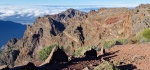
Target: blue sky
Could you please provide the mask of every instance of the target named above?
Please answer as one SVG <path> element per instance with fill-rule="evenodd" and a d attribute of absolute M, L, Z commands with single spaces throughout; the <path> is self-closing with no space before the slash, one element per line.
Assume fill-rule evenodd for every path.
<path fill-rule="evenodd" d="M 150 3 L 150 0 L 0 0 L 0 5 L 8 4 L 19 5 L 123 5 L 125 6 L 132 5 L 130 6 L 135 5 L 133 6 L 143 3 Z"/>

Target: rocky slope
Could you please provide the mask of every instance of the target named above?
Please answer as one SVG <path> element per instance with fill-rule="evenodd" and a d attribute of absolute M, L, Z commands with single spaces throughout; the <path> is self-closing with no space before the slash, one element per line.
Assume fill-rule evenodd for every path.
<path fill-rule="evenodd" d="M 3 50 L 1 51 L 0 64 L 1 65 L 8 64 L 6 65 L 13 66 L 22 65 L 29 62 L 35 61 L 39 61 L 37 57 L 37 52 L 38 54 L 39 50 L 46 46 L 54 44 L 58 44 L 59 45 L 64 46 L 64 49 L 67 54 L 68 55 L 72 55 L 74 50 L 79 47 L 94 46 L 101 47 L 101 43 L 105 40 L 107 40 L 119 38 L 131 38 L 137 34 L 135 33 L 137 33 L 142 30 L 149 27 L 149 25 L 150 21 L 147 19 L 150 19 L 150 6 L 149 4 L 145 5 L 142 4 L 134 9 L 122 8 L 102 8 L 96 11 L 93 10 L 87 13 L 83 12 L 73 9 L 68 9 L 68 10 L 58 14 L 54 15 L 45 15 L 47 16 L 37 18 L 33 25 L 32 26 L 28 25 L 23 37 L 24 38 L 18 39 L 13 39 L 8 42 L 5 46 Z M 4 58 L 9 58 L 7 59 Z"/>

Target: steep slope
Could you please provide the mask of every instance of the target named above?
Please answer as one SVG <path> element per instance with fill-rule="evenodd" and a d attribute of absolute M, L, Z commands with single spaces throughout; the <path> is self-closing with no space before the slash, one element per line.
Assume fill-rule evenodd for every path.
<path fill-rule="evenodd" d="M 9 40 L 13 38 L 22 38 L 25 30 L 26 30 L 26 25 L 22 25 L 22 24 L 9 21 L 4 21 L 0 20 L 0 48 L 3 44 L 4 46 L 8 41 Z"/>
<path fill-rule="evenodd" d="M 54 15 L 45 15 L 47 16 L 37 18 L 33 25 L 32 26 L 28 25 L 26 30 L 22 39 L 16 39 L 8 42 L 5 46 L 2 52 L 3 57 L 0 57 L 0 65 L 5 64 L 13 66 L 16 65 L 21 65 L 27 62 L 32 61 L 38 61 L 37 55 L 40 49 L 41 49 L 46 46 L 52 45 L 53 44 L 57 44 L 61 46 L 64 46 L 64 49 L 68 56 L 69 55 L 73 55 L 75 49 L 81 47 L 94 46 L 101 47 L 101 43 L 105 40 L 107 40 L 119 38 L 132 38 L 135 34 L 141 30 L 135 29 L 137 28 L 141 28 L 145 29 L 145 27 L 136 26 L 143 24 L 142 19 L 145 18 L 149 18 L 150 13 L 148 13 L 149 5 L 145 5 L 141 7 L 141 4 L 140 6 L 134 9 L 122 8 L 102 8 L 97 11 L 93 10 L 87 13 L 72 9 L 68 9 L 68 10 L 58 14 Z M 14 50 L 16 50 L 15 53 L 19 52 L 20 53 L 15 55 L 18 56 L 14 59 L 13 59 L 11 63 L 6 61 L 3 61 L 4 57 L 8 57 L 7 56 L 6 54 L 11 54 L 9 56 L 13 55 Z M 148 20 L 146 23 L 150 23 Z M 11 48 L 11 51 L 7 51 Z M 5 53 L 3 52 L 7 52 L 7 53 L 3 54 Z M 11 59 L 7 59 L 5 60 L 9 60 Z"/>

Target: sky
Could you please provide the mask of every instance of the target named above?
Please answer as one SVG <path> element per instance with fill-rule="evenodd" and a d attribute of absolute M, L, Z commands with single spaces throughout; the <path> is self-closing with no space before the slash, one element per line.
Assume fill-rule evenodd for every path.
<path fill-rule="evenodd" d="M 146 4 L 144 3 L 150 3 L 150 0 L 0 0 L 0 5 L 10 4 L 15 5 L 115 5 L 130 6 L 136 6 L 142 3 Z"/>

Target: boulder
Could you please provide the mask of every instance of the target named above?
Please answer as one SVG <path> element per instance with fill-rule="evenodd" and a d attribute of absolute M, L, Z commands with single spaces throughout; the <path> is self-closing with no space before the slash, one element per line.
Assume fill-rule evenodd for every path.
<path fill-rule="evenodd" d="M 23 66 L 21 70 L 37 70 L 36 66 L 34 64 L 30 62 L 25 66 Z"/>
<path fill-rule="evenodd" d="M 4 66 L 0 66 L 0 70 L 9 70 L 9 67 L 6 65 L 2 65 Z"/>
<path fill-rule="evenodd" d="M 90 49 L 92 50 L 87 51 L 84 53 L 85 57 L 97 57 L 97 51 L 94 49 Z"/>
<path fill-rule="evenodd" d="M 31 62 L 30 61 L 27 65 L 16 67 L 11 70 L 38 70 L 36 66 Z"/>
<path fill-rule="evenodd" d="M 67 62 L 68 62 L 68 57 L 64 51 L 57 46 L 53 48 L 49 56 L 40 66 L 42 66 L 46 64 L 53 63 Z"/>
<path fill-rule="evenodd" d="M 68 57 L 64 51 L 62 49 L 58 48 L 57 51 L 54 52 L 53 55 L 51 62 L 56 62 L 57 63 L 64 62 L 68 62 Z"/>

